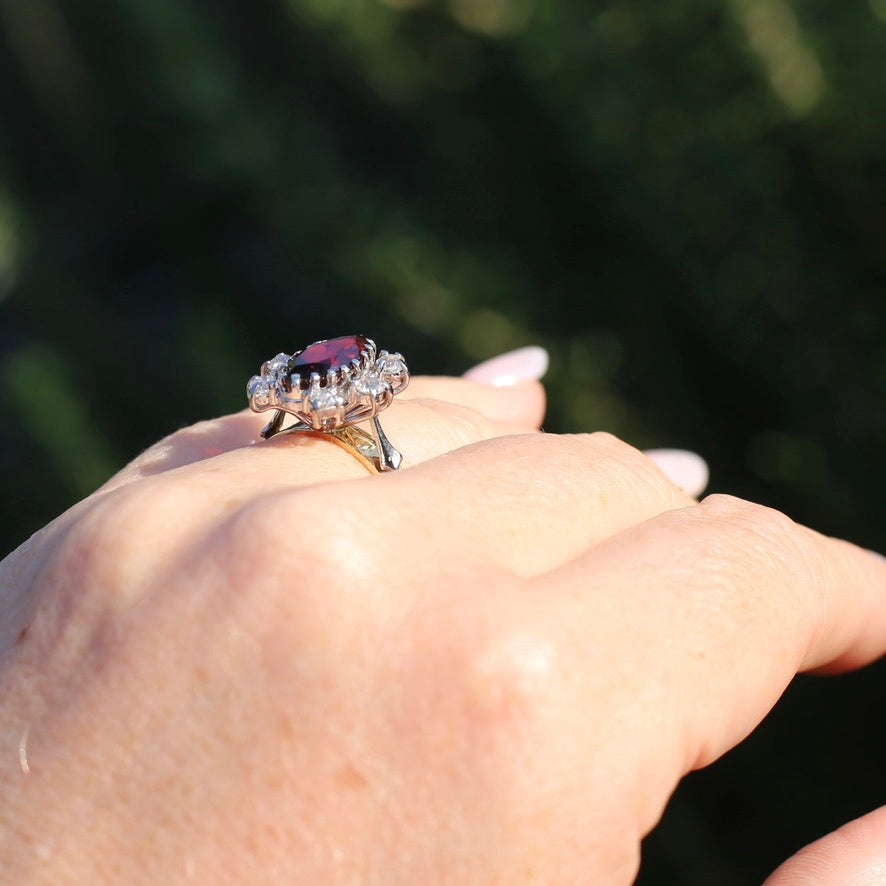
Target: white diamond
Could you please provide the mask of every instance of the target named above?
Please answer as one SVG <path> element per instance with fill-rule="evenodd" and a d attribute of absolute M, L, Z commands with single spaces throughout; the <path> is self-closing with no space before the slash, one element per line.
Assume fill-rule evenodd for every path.
<path fill-rule="evenodd" d="M 280 353 L 273 358 L 265 363 L 262 368 L 262 374 L 270 377 L 276 381 L 281 373 L 285 370 L 291 358 L 288 354 Z"/>
<path fill-rule="evenodd" d="M 352 387 L 358 394 L 375 398 L 380 396 L 390 389 L 390 385 L 386 380 L 381 378 L 378 374 L 371 372 L 366 372 L 359 376 L 353 383 Z"/>
<path fill-rule="evenodd" d="M 291 359 L 289 355 L 282 353 L 278 353 L 269 363 L 269 370 L 276 372 L 286 367 L 290 360 Z"/>
<path fill-rule="evenodd" d="M 260 376 L 253 376 L 250 380 L 247 386 L 247 394 L 254 408 L 266 406 L 270 404 L 270 386 L 267 378 Z"/>
<path fill-rule="evenodd" d="M 379 357 L 377 361 L 378 370 L 384 379 L 396 382 L 408 374 L 408 371 L 404 359 L 398 352 L 394 354 L 384 354 Z"/>
<path fill-rule="evenodd" d="M 306 411 L 310 413 L 311 423 L 314 428 L 320 430 L 331 430 L 341 426 L 344 419 L 344 409 L 346 402 L 346 395 L 336 387 L 329 387 L 321 388 L 315 385 L 306 396 L 307 406 Z"/>
<path fill-rule="evenodd" d="M 310 399 L 310 406 L 312 411 L 320 411 L 335 410 L 344 405 L 346 401 L 341 392 L 336 387 L 329 387 L 325 388 L 319 388 L 311 392 Z"/>

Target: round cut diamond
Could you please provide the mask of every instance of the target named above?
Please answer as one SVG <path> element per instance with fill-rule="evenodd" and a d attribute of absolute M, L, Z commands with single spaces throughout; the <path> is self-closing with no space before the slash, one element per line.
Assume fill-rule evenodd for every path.
<path fill-rule="evenodd" d="M 273 358 L 265 363 L 262 368 L 262 374 L 276 378 L 280 373 L 286 369 L 291 358 L 289 354 L 279 353 Z"/>
<path fill-rule="evenodd" d="M 390 384 L 376 373 L 372 372 L 365 372 L 355 379 L 352 385 L 354 391 L 360 395 L 376 398 L 382 395 L 390 388 Z"/>
<path fill-rule="evenodd" d="M 313 428 L 327 430 L 339 427 L 344 419 L 344 411 L 347 401 L 345 394 L 339 389 L 335 387 L 315 387 L 309 393 L 306 398 Z"/>
<path fill-rule="evenodd" d="M 346 403 L 345 398 L 337 388 L 331 387 L 318 389 L 310 394 L 310 406 L 313 411 L 319 411 L 332 409 L 336 409 Z"/>
<path fill-rule="evenodd" d="M 396 382 L 408 375 L 408 371 L 404 359 L 398 352 L 394 354 L 383 354 L 378 358 L 377 363 L 378 370 L 382 377 L 391 382 Z"/>
<path fill-rule="evenodd" d="M 270 405 L 270 386 L 267 378 L 259 376 L 253 376 L 250 380 L 247 386 L 247 395 L 256 408 Z"/>

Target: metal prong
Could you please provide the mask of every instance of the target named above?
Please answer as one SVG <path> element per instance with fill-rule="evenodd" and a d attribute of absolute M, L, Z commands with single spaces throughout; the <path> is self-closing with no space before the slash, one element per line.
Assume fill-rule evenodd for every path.
<path fill-rule="evenodd" d="M 380 471 L 384 472 L 398 469 L 402 461 L 402 454 L 392 446 L 386 437 L 379 423 L 377 416 L 374 416 L 371 421 L 374 436 L 378 451 L 378 464 Z"/>
<path fill-rule="evenodd" d="M 260 436 L 264 439 L 268 439 L 280 431 L 285 417 L 285 412 L 281 410 L 277 410 L 268 424 L 264 427 L 260 433 Z"/>

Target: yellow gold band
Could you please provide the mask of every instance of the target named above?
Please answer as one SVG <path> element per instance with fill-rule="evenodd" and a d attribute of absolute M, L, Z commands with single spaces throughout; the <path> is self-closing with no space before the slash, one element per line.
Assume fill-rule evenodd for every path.
<path fill-rule="evenodd" d="M 299 429 L 294 433 L 332 442 L 349 453 L 354 458 L 371 474 L 379 474 L 377 447 L 371 435 L 354 426 L 347 426 L 335 431 L 328 431 L 324 432 L 307 429 Z"/>

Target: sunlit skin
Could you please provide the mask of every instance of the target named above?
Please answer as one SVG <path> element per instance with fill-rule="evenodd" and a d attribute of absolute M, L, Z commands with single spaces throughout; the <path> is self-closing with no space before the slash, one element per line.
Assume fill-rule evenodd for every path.
<path fill-rule="evenodd" d="M 257 437 L 265 418 L 245 412 L 195 426 L 162 441 L 4 560 L 0 577 L 0 869 L 11 883 L 630 883 L 637 873 L 640 846 L 684 773 L 713 762 L 753 730 L 799 670 L 837 671 L 862 666 L 886 651 L 886 563 L 846 542 L 825 538 L 769 509 L 722 495 L 698 503 L 641 453 L 611 436 L 539 434 L 545 396 L 536 382 L 497 387 L 467 380 L 418 378 L 385 414 L 385 429 L 407 460 L 399 472 L 373 476 L 344 450 L 314 436 Z M 882 809 L 815 844 L 777 870 L 769 884 L 883 883 L 886 815 Z"/>

